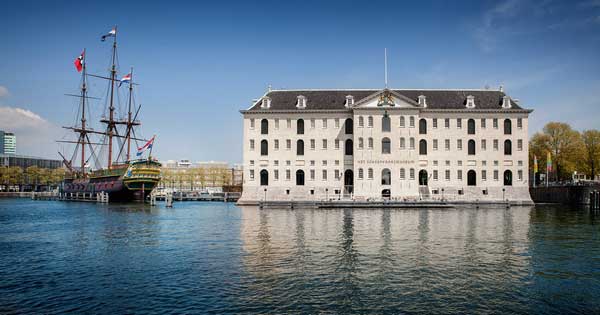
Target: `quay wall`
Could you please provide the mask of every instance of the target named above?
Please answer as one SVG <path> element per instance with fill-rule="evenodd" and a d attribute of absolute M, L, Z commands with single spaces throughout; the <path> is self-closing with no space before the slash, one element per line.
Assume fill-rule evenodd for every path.
<path fill-rule="evenodd" d="M 600 184 L 595 184 L 593 185 L 574 185 L 560 186 L 538 187 L 530 187 L 530 193 L 532 200 L 536 203 L 556 203 L 580 205 L 590 204 L 590 192 L 595 191 L 600 191 Z"/>

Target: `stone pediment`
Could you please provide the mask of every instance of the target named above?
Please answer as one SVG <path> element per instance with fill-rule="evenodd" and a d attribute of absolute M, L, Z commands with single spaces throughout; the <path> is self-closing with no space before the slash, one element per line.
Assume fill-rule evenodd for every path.
<path fill-rule="evenodd" d="M 421 107 L 418 103 L 413 100 L 402 95 L 392 90 L 387 89 L 383 89 L 364 98 L 355 103 L 352 107 L 356 109 L 361 108 L 417 108 Z"/>

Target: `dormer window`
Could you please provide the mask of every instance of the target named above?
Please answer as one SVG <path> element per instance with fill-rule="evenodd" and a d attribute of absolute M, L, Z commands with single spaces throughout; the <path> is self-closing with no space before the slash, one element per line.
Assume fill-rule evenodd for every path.
<path fill-rule="evenodd" d="M 300 96 L 297 96 L 297 102 L 296 107 L 299 108 L 306 108 L 306 97 L 302 95 L 298 95 Z"/>
<path fill-rule="evenodd" d="M 424 95 L 420 95 L 418 98 L 418 104 L 424 107 L 427 107 L 426 98 L 426 96 Z"/>
<path fill-rule="evenodd" d="M 354 103 L 354 97 L 351 95 L 347 95 L 346 98 L 345 107 L 351 107 Z"/>
<path fill-rule="evenodd" d="M 261 108 L 270 108 L 271 102 L 271 98 L 269 97 L 265 97 L 262 99 Z"/>
<path fill-rule="evenodd" d="M 467 97 L 466 107 L 468 108 L 475 108 L 476 104 L 475 106 L 475 97 L 471 95 L 470 95 L 468 96 Z"/>
<path fill-rule="evenodd" d="M 504 96 L 503 99 L 502 104 L 502 108 L 506 108 L 505 109 L 511 108 L 511 101 L 509 96 Z"/>

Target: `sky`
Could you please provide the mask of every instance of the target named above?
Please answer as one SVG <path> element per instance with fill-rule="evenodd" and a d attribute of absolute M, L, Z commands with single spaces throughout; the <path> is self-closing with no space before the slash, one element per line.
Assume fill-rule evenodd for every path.
<path fill-rule="evenodd" d="M 57 151 L 66 148 L 54 141 L 72 136 L 60 126 L 72 125 L 76 115 L 78 100 L 64 94 L 77 93 L 81 78 L 73 66 L 74 59 L 86 48 L 88 72 L 107 76 L 110 63 L 111 44 L 99 40 L 114 25 L 118 25 L 119 77 L 134 67 L 134 78 L 139 84 L 135 100 L 141 106 L 142 136 L 158 135 L 152 154 L 161 160 L 188 159 L 195 161 L 216 160 L 236 163 L 242 160 L 242 117 L 238 110 L 249 108 L 253 99 L 261 97 L 270 85 L 275 89 L 384 88 L 383 48 L 388 50 L 389 87 L 393 88 L 464 89 L 497 88 L 502 84 L 507 93 L 524 107 L 535 110 L 530 116 L 529 131 L 531 136 L 549 121 L 563 121 L 580 130 L 600 127 L 600 0 L 562 1 L 547 0 L 461 1 L 372 1 L 189 1 L 129 1 L 115 2 L 67 1 L 3 1 L 0 16 L 0 129 L 17 133 L 18 153 L 58 158 Z M 103 98 L 107 92 L 107 82 L 90 78 L 89 96 Z M 106 105 L 105 100 L 91 100 L 90 110 L 93 115 L 100 116 Z M 120 104 L 126 105 L 126 89 L 119 90 Z"/>

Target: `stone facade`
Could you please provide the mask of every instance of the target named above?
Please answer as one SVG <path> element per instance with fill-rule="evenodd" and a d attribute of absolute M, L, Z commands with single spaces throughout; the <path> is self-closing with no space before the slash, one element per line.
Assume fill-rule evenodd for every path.
<path fill-rule="evenodd" d="M 439 91 L 389 90 L 269 91 L 249 109 L 243 111 L 244 135 L 243 148 L 244 178 L 242 201 L 279 200 L 299 201 L 333 199 L 376 200 L 387 198 L 394 200 L 421 200 L 498 201 L 503 200 L 531 202 L 528 190 L 528 140 L 527 121 L 530 110 L 522 109 L 502 92 L 483 90 Z"/>

